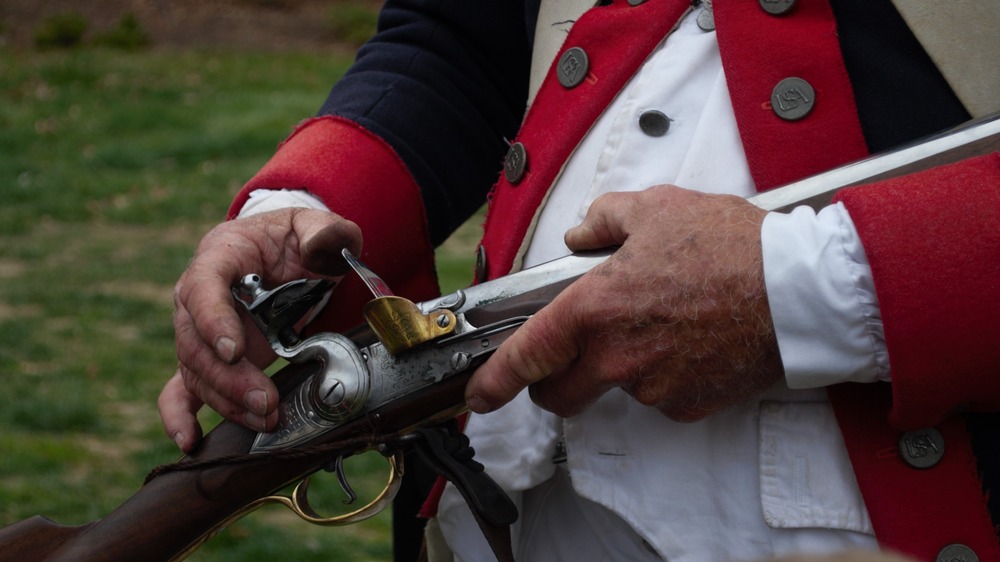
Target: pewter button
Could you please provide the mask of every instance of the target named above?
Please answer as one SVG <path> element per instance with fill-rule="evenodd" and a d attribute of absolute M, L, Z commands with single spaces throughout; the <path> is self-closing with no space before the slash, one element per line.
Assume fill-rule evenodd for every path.
<path fill-rule="evenodd" d="M 648 0 L 628 0 L 628 4 L 632 6 L 637 6 L 646 2 Z"/>
<path fill-rule="evenodd" d="M 782 15 L 787 13 L 792 10 L 796 3 L 796 0 L 758 0 L 761 7 L 768 13 L 772 15 Z"/>
<path fill-rule="evenodd" d="M 639 122 L 640 129 L 646 134 L 652 137 L 659 137 L 665 135 L 669 129 L 670 125 L 670 119 L 662 112 L 655 110 L 649 110 L 644 112 L 640 115 Z"/>
<path fill-rule="evenodd" d="M 979 562 L 979 558 L 972 549 L 962 544 L 953 544 L 944 547 L 938 554 L 934 562 Z"/>
<path fill-rule="evenodd" d="M 803 79 L 795 77 L 790 77 L 782 80 L 776 85 L 771 94 L 772 109 L 777 116 L 788 121 L 794 121 L 802 119 L 811 112 L 815 104 L 815 92 L 811 85 Z"/>
<path fill-rule="evenodd" d="M 557 65 L 557 75 L 560 84 L 567 88 L 572 88 L 582 83 L 586 76 L 589 69 L 589 59 L 585 51 L 581 48 L 577 47 L 573 47 L 564 52 L 560 58 Z"/>
<path fill-rule="evenodd" d="M 698 26 L 702 31 L 709 32 L 715 30 L 714 13 L 710 8 L 706 8 L 699 13 L 696 20 Z"/>
<path fill-rule="evenodd" d="M 523 178 L 527 164 L 527 154 L 524 145 L 519 142 L 515 142 L 510 148 L 506 156 L 504 163 L 504 175 L 506 180 L 512 184 L 516 184 Z"/>
<path fill-rule="evenodd" d="M 932 467 L 938 463 L 944 455 L 945 447 L 943 436 L 934 427 L 921 430 L 906 432 L 901 435 L 898 445 L 899 453 L 903 461 L 912 468 L 924 469 Z"/>
<path fill-rule="evenodd" d="M 476 252 L 475 267 L 475 278 L 476 282 L 483 282 L 487 280 L 487 261 L 486 250 L 483 245 L 479 245 Z"/>

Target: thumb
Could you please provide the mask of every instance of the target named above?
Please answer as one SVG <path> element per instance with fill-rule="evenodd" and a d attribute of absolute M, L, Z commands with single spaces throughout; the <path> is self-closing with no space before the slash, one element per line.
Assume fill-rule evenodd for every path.
<path fill-rule="evenodd" d="M 561 320 L 556 300 L 531 318 L 503 343 L 488 361 L 475 372 L 467 385 L 465 393 L 466 403 L 473 412 L 481 414 L 495 410 L 510 401 L 525 388 L 568 366 L 579 355 L 580 350 L 565 319 Z"/>
<path fill-rule="evenodd" d="M 628 233 L 625 223 L 625 209 L 626 199 L 625 194 L 612 193 L 599 197 L 590 207 L 584 220 L 581 224 L 568 230 L 565 235 L 564 240 L 568 248 L 572 251 L 594 250 L 622 245 L 628 237 Z"/>
<path fill-rule="evenodd" d="M 354 223 L 337 215 L 330 213 L 315 214 L 311 213 L 303 213 L 293 218 L 293 227 L 300 240 L 300 253 L 302 264 L 306 269 L 315 273 L 333 276 L 342 276 L 349 270 L 340 253 L 343 248 L 347 248 L 355 255 L 360 255 L 362 244 L 362 236 L 360 228 Z"/>

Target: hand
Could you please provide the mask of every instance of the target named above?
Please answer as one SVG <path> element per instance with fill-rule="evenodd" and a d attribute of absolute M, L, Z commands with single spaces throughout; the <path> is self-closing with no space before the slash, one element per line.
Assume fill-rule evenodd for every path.
<path fill-rule="evenodd" d="M 595 201 L 583 223 L 567 232 L 565 240 L 572 251 L 621 246 L 608 260 L 576 281 L 514 333 L 472 377 L 465 392 L 469 408 L 480 413 L 495 410 L 528 386 L 534 402 L 564 418 L 578 414 L 611 388 L 620 387 L 641 403 L 655 407 L 674 420 L 691 422 L 743 401 L 770 386 L 783 375 L 763 281 L 760 228 L 765 212 L 740 197 L 713 195 L 663 185 L 642 192 L 609 194 Z"/>
<path fill-rule="evenodd" d="M 322 276 L 337 280 L 345 273 L 346 266 L 338 253 L 345 247 L 359 255 L 361 246 L 361 232 L 355 224 L 329 212 L 303 209 L 285 209 L 226 222 L 216 227 L 203 238 L 190 265 L 176 284 L 174 324 L 179 367 L 162 391 L 157 403 L 165 430 L 184 452 L 189 452 L 201 439 L 201 429 L 195 414 L 205 403 L 229 420 L 261 432 L 273 427 L 277 420 L 278 391 L 261 369 L 276 358 L 264 338 L 254 324 L 238 313 L 230 290 L 246 273 L 259 273 L 270 287 L 300 278 Z"/>

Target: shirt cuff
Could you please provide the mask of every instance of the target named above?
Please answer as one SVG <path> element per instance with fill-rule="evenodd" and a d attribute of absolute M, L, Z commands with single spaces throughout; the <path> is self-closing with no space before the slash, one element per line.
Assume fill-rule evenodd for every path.
<path fill-rule="evenodd" d="M 247 201 L 240 210 L 238 217 L 244 217 L 287 208 L 305 208 L 321 210 L 329 210 L 323 201 L 307 191 L 299 189 L 295 190 L 289 189 L 272 190 L 262 189 L 251 192 Z"/>
<path fill-rule="evenodd" d="M 880 312 L 868 261 L 850 216 L 842 203 L 823 208 L 818 214 L 809 207 L 799 207 L 788 214 L 770 213 L 765 219 L 761 231 L 765 281 L 772 316 L 787 383 L 790 388 L 814 388 L 845 382 L 870 382 L 890 380 L 889 362 Z"/>

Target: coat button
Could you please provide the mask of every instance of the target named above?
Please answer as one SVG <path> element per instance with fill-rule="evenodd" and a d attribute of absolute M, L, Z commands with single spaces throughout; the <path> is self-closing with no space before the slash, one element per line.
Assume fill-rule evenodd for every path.
<path fill-rule="evenodd" d="M 953 544 L 944 547 L 938 554 L 934 562 L 979 562 L 979 558 L 972 549 L 962 544 Z"/>
<path fill-rule="evenodd" d="M 796 0 L 758 0 L 761 7 L 768 13 L 774 15 L 782 15 L 787 13 L 793 9 L 796 3 Z"/>
<path fill-rule="evenodd" d="M 637 6 L 642 4 L 646 2 L 648 0 L 628 0 L 628 4 L 631 6 Z"/>
<path fill-rule="evenodd" d="M 487 280 L 487 261 L 486 250 L 483 245 L 479 245 L 476 252 L 475 267 L 475 281 L 480 283 Z"/>
<path fill-rule="evenodd" d="M 789 121 L 801 120 L 811 112 L 815 104 L 815 92 L 811 85 L 803 79 L 795 77 L 790 77 L 782 80 L 776 85 L 771 94 L 771 101 L 772 109 L 779 118 Z"/>
<path fill-rule="evenodd" d="M 589 59 L 585 51 L 581 48 L 577 47 L 573 47 L 564 52 L 560 58 L 557 65 L 557 75 L 559 83 L 567 88 L 572 88 L 582 83 L 586 76 L 589 69 Z"/>
<path fill-rule="evenodd" d="M 901 435 L 898 445 L 900 456 L 905 463 L 913 468 L 924 469 L 932 467 L 938 463 L 944 455 L 945 447 L 943 436 L 934 427 L 921 430 L 906 432 Z"/>
<path fill-rule="evenodd" d="M 512 184 L 516 184 L 523 178 L 527 164 L 527 155 L 526 150 L 523 144 L 519 142 L 515 142 L 509 149 L 504 162 L 504 175 L 506 180 Z"/>
<path fill-rule="evenodd" d="M 709 32 L 715 30 L 714 15 L 712 4 L 712 0 L 703 0 L 702 2 L 703 8 L 698 15 L 696 21 L 698 26 L 702 31 Z"/>
<path fill-rule="evenodd" d="M 641 130 L 647 135 L 653 137 L 659 137 L 665 135 L 669 129 L 670 125 L 670 119 L 662 112 L 655 110 L 649 110 L 642 113 L 639 118 L 639 125 Z"/>

